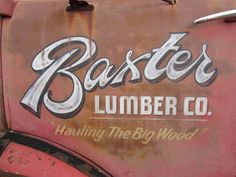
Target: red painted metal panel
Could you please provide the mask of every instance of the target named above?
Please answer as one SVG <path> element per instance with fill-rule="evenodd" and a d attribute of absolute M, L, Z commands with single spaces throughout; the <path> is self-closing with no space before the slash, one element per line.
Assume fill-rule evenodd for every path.
<path fill-rule="evenodd" d="M 3 153 L 0 158 L 0 170 L 3 171 L 26 176 L 35 177 L 63 177 L 67 176 L 72 177 L 85 177 L 87 176 L 83 174 L 74 168 L 63 162 L 49 155 L 31 148 L 21 145 L 14 143 L 10 143 L 7 147 Z"/>
<path fill-rule="evenodd" d="M 13 13 L 13 12 L 16 4 L 17 3 L 12 0 L 1 0 L 0 3 L 0 16 L 2 16 L 11 17 Z"/>
<path fill-rule="evenodd" d="M 60 144 L 77 153 L 81 154 L 116 176 L 127 177 L 140 176 L 151 177 L 162 176 L 221 177 L 236 176 L 236 161 L 235 120 L 236 88 L 235 35 L 236 23 L 225 23 L 221 21 L 211 22 L 195 26 L 191 23 L 201 16 L 231 9 L 236 6 L 236 1 L 199 0 L 195 1 L 181 0 L 175 7 L 164 2 L 153 0 L 143 1 L 139 0 L 122 2 L 118 0 L 106 0 L 101 3 L 97 1 L 90 1 L 96 8 L 91 12 L 84 12 L 66 13 L 67 1 L 29 2 L 18 2 L 13 17 L 5 21 L 3 31 L 3 70 L 4 98 L 7 118 L 10 129 L 34 135 Z M 116 67 L 117 73 L 109 72 L 113 63 Z M 86 45 L 75 51 L 81 43 Z M 133 100 L 129 106 L 127 99 Z M 142 61 L 137 62 L 139 55 Z M 77 61 L 77 67 L 72 65 Z M 93 59 L 87 58 L 94 55 Z M 193 60 L 187 62 L 189 58 Z"/>

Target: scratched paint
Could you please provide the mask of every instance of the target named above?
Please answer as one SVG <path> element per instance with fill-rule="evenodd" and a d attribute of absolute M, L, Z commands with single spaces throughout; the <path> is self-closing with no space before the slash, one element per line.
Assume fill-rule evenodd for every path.
<path fill-rule="evenodd" d="M 14 143 L 10 143 L 7 147 L 3 154 L 1 155 L 0 162 L 0 169 L 3 169 L 14 174 L 19 174 L 25 176 L 32 176 L 37 177 L 48 176 L 46 177 L 55 176 L 70 176 L 83 177 L 87 176 L 83 174 L 79 171 L 59 160 L 51 156 L 44 153 L 31 148 Z"/>

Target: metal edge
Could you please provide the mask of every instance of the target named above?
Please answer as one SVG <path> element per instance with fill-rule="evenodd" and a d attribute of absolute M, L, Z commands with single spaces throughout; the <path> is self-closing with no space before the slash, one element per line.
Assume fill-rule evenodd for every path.
<path fill-rule="evenodd" d="M 209 15 L 196 19 L 193 23 L 196 24 L 202 23 L 210 21 L 222 19 L 226 19 L 226 20 L 231 18 L 235 18 L 236 16 L 236 9 L 233 10 L 225 11 Z"/>
<path fill-rule="evenodd" d="M 17 3 L 18 2 L 16 2 L 13 0 L 0 0 L 0 16 L 7 17 L 11 17 L 13 14 L 15 7 Z"/>
<path fill-rule="evenodd" d="M 17 132 L 12 131 L 8 131 L 1 139 L 1 141 L 11 141 L 19 144 L 24 145 L 43 152 L 48 154 L 70 165 L 74 167 L 85 174 L 89 176 L 98 177 L 112 177 L 112 175 L 110 174 L 102 168 L 85 157 L 81 156 L 83 155 L 78 155 L 82 157 L 80 158 L 72 154 L 53 145 L 45 141 Z M 91 162 L 91 164 L 89 163 L 87 162 Z"/>
<path fill-rule="evenodd" d="M 3 27 L 3 17 L 0 16 L 0 138 L 2 137 L 7 130 L 8 125 L 7 122 L 5 114 L 4 103 L 3 88 L 3 84 L 2 75 L 3 77 L 2 68 L 2 41 L 3 29 L 2 31 Z"/>

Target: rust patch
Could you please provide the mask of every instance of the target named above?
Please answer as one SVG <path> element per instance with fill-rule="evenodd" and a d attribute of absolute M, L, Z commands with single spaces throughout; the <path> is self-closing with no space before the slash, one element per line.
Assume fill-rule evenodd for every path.
<path fill-rule="evenodd" d="M 54 167 L 56 163 L 54 160 L 52 163 L 52 167 Z"/>
<path fill-rule="evenodd" d="M 90 11 L 88 12 L 84 11 L 86 12 L 80 12 L 79 14 L 82 20 L 84 20 L 85 24 L 86 22 L 89 37 L 92 38 L 93 30 L 93 14 L 92 10 L 90 13 Z"/>
<path fill-rule="evenodd" d="M 12 155 L 7 158 L 10 163 L 12 163 L 14 160 L 14 155 Z"/>
<path fill-rule="evenodd" d="M 15 151 L 16 150 L 12 149 L 8 152 L 11 154 L 15 152 Z"/>

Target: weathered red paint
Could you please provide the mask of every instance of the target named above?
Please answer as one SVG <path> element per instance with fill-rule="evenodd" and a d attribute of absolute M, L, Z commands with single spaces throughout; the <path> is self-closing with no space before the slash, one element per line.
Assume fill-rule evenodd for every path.
<path fill-rule="evenodd" d="M 90 2 L 96 7 L 93 12 L 68 13 L 64 11 L 68 1 L 26 2 L 18 2 L 13 17 L 4 21 L 3 32 L 3 78 L 5 110 L 9 129 L 40 137 L 64 146 L 72 151 L 83 155 L 103 168 L 114 176 L 125 177 L 154 177 L 158 176 L 171 177 L 175 176 L 198 177 L 227 177 L 236 175 L 236 147 L 235 134 L 236 114 L 235 109 L 236 99 L 235 88 L 236 64 L 235 59 L 236 23 L 225 23 L 221 21 L 216 21 L 195 26 L 191 23 L 196 19 L 205 15 L 227 10 L 236 7 L 236 1 L 199 0 L 195 1 L 181 0 L 175 7 L 163 2 L 155 0 L 142 1 L 138 0 L 133 1 L 105 0 L 101 3 L 95 0 Z M 128 83 L 129 75 L 124 86 L 114 88 L 98 89 L 86 95 L 86 101 L 82 111 L 71 119 L 64 120 L 55 116 L 42 106 L 40 119 L 25 109 L 20 104 L 21 99 L 32 84 L 40 75 L 32 71 L 31 64 L 37 53 L 50 44 L 60 39 L 72 36 L 87 36 L 96 41 L 99 50 L 96 60 L 103 57 L 108 57 L 117 66 L 123 63 L 127 50 L 133 49 L 136 57 L 154 48 L 158 48 L 168 37 L 170 32 L 189 32 L 188 36 L 181 41 L 182 47 L 191 51 L 194 59 L 199 55 L 202 44 L 207 43 L 209 56 L 213 59 L 213 66 L 218 68 L 218 75 L 216 79 L 210 86 L 204 87 L 198 86 L 194 81 L 193 75 L 178 83 L 173 83 L 166 79 L 156 84 L 150 84 L 143 77 L 143 82 L 135 84 Z M 94 116 L 94 95 L 112 95 L 175 96 L 181 99 L 188 96 L 199 97 L 207 97 L 212 115 L 201 117 L 208 122 L 192 122 L 137 120 L 126 119 L 130 115 L 125 115 L 119 120 L 95 120 L 90 118 Z M 191 131 L 199 128 L 197 136 L 190 141 L 166 140 L 154 140 L 147 144 L 132 139 L 112 138 L 103 138 L 99 143 L 88 137 L 54 135 L 57 125 L 66 126 L 72 128 L 79 128 L 85 125 L 108 131 L 110 126 L 117 126 L 124 130 L 134 131 L 138 127 L 156 131 L 162 128 L 173 129 L 177 131 Z M 49 89 L 54 91 L 52 97 L 56 100 L 61 100 L 70 95 L 72 87 L 70 80 L 58 76 Z M 82 80 L 91 63 L 75 71 L 76 75 Z M 185 115 L 169 116 L 162 116 L 166 118 L 189 118 Z M 140 62 L 139 68 L 144 68 L 145 64 Z M 198 116 L 190 116 L 191 119 Z"/>
<path fill-rule="evenodd" d="M 1 0 L 0 3 L 0 16 L 2 16 L 11 17 L 13 13 L 13 12 L 16 4 L 17 3 L 12 0 Z"/>
<path fill-rule="evenodd" d="M 28 147 L 18 144 L 14 143 L 10 143 L 7 147 L 3 153 L 0 158 L 0 169 L 14 174 L 20 174 L 25 176 L 40 177 L 56 177 L 54 176 L 61 177 L 69 176 L 72 177 L 87 177 L 76 169 L 65 163 L 61 161 L 56 158 L 44 153 Z"/>

